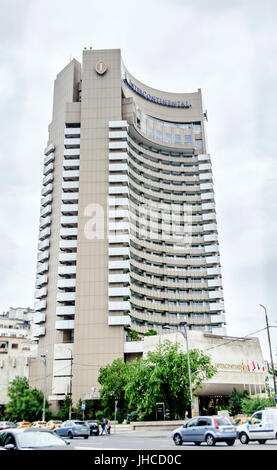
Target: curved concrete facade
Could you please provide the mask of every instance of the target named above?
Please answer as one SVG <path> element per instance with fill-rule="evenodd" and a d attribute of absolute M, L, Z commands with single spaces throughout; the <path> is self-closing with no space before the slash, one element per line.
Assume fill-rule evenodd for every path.
<path fill-rule="evenodd" d="M 99 368 L 128 353 L 126 346 L 135 330 L 140 338 L 151 328 L 162 332 L 165 325 L 176 331 L 182 328 L 179 323 L 186 321 L 189 329 L 225 335 L 225 317 L 216 218 L 211 160 L 207 151 L 205 135 L 205 114 L 202 103 L 201 89 L 191 93 L 170 93 L 154 89 L 135 79 L 123 65 L 120 49 L 110 50 L 84 50 L 82 66 L 75 59 L 57 75 L 54 90 L 53 118 L 49 128 L 49 140 L 45 151 L 36 288 L 36 319 L 34 335 L 38 340 L 38 354 L 48 354 L 48 399 L 59 402 L 68 393 L 72 393 L 74 401 L 97 394 Z M 33 385 L 43 388 L 41 364 L 38 360 L 31 372 Z"/>

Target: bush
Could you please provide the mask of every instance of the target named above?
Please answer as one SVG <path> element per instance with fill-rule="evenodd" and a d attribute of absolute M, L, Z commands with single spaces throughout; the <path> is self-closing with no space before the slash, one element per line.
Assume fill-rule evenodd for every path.
<path fill-rule="evenodd" d="M 129 425 L 129 423 L 137 420 L 139 416 L 138 412 L 137 411 L 134 411 L 130 412 L 127 416 L 127 422 Z"/>
<path fill-rule="evenodd" d="M 254 413 L 258 411 L 262 410 L 268 407 L 272 407 L 275 406 L 275 401 L 274 396 L 267 398 L 253 397 L 255 398 L 247 397 L 241 400 L 242 408 L 242 412 L 247 415 L 250 416 Z"/>

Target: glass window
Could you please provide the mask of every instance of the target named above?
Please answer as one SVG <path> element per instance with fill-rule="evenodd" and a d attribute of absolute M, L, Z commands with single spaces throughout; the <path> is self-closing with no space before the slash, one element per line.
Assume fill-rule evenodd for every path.
<path fill-rule="evenodd" d="M 154 128 L 148 123 L 147 129 L 147 133 L 148 137 L 153 138 L 154 136 Z"/>
<path fill-rule="evenodd" d="M 161 142 L 162 140 L 162 130 L 158 129 L 156 129 L 156 139 Z"/>
<path fill-rule="evenodd" d="M 194 133 L 197 134 L 201 133 L 201 124 L 199 123 L 195 123 L 193 126 Z"/>
<path fill-rule="evenodd" d="M 190 134 L 185 134 L 184 137 L 184 143 L 187 144 L 192 144 L 192 135 Z"/>
<path fill-rule="evenodd" d="M 197 425 L 197 418 L 195 418 L 189 421 L 188 422 L 186 426 L 188 428 L 193 427 Z"/>
<path fill-rule="evenodd" d="M 195 141 L 196 149 L 201 150 L 202 150 L 203 144 L 201 139 Z"/>
<path fill-rule="evenodd" d="M 175 144 L 179 144 L 183 143 L 181 141 L 181 134 L 175 134 L 174 137 L 174 142 Z"/>
<path fill-rule="evenodd" d="M 172 137 L 171 133 L 167 132 L 165 132 L 165 142 L 170 143 L 172 143 Z"/>

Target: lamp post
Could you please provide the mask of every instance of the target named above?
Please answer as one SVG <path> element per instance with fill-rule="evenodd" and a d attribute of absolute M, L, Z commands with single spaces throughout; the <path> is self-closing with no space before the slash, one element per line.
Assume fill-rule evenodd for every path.
<path fill-rule="evenodd" d="M 41 354 L 42 361 L 44 365 L 45 369 L 44 378 L 44 391 L 43 406 L 42 421 L 45 421 L 45 412 L 46 404 L 47 386 L 47 351 L 45 354 Z"/>
<path fill-rule="evenodd" d="M 268 321 L 267 311 L 266 307 L 261 304 L 260 305 L 264 310 L 265 312 L 266 324 L 268 339 L 270 353 L 271 361 L 271 365 L 273 377 L 274 392 L 275 396 L 275 401 L 277 407 L 277 405 L 276 401 L 277 395 L 276 382 L 274 366 L 272 351 L 270 334 L 269 330 L 269 326 Z"/>
<path fill-rule="evenodd" d="M 66 349 L 70 352 L 70 359 L 71 363 L 70 370 L 70 389 L 69 393 L 70 395 L 69 412 L 69 420 L 71 420 L 72 414 L 72 375 L 73 357 L 72 350 L 69 348 Z"/>
<path fill-rule="evenodd" d="M 186 342 L 187 353 L 188 371 L 189 379 L 190 399 L 190 403 L 191 417 L 194 417 L 194 408 L 193 401 L 192 388 L 191 371 L 190 362 L 189 347 L 188 343 L 187 326 L 187 322 L 184 321 L 179 323 L 179 326 L 184 326 L 184 333 L 182 330 L 180 331 L 184 338 Z M 167 325 L 164 325 L 163 329 L 169 329 L 171 328 Z"/>

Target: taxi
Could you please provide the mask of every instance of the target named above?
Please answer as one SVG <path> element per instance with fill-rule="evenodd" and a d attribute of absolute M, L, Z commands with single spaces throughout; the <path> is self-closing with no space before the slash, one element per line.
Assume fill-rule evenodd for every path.
<path fill-rule="evenodd" d="M 51 420 L 47 423 L 46 428 L 52 430 L 58 428 L 62 423 L 62 421 L 58 420 Z"/>
<path fill-rule="evenodd" d="M 16 425 L 18 428 L 26 428 L 31 426 L 31 423 L 27 421 L 23 420 L 24 421 L 17 422 Z"/>
<path fill-rule="evenodd" d="M 30 427 L 35 428 L 45 428 L 47 424 L 47 422 L 45 421 L 36 421 L 32 423 Z"/>

